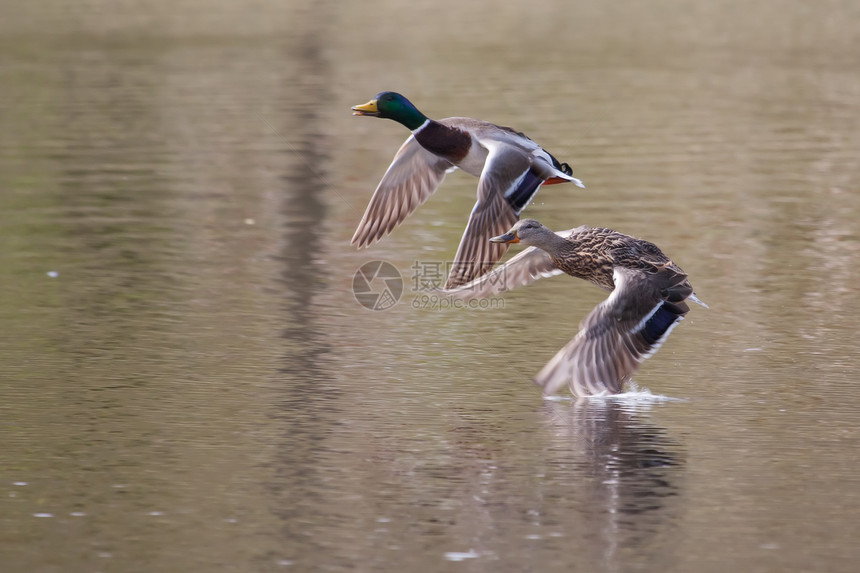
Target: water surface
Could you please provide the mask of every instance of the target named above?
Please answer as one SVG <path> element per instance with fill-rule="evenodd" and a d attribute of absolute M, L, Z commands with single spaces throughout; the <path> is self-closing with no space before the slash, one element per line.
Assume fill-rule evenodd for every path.
<path fill-rule="evenodd" d="M 856 391 L 860 194 L 860 13 L 853 2 L 727 2 L 697 6 L 670 0 L 604 4 L 541 1 L 517 4 L 268 2 L 39 3 L 0 8 L 0 393 L 0 550 L 4 571 L 703 571 L 853 571 L 860 501 Z M 357 253 L 348 242 L 377 182 L 407 133 L 395 123 L 351 116 L 348 109 L 384 89 L 403 91 L 431 116 L 467 115 L 517 127 L 573 167 L 589 188 L 544 188 L 526 213 L 553 228 L 605 225 L 655 242 L 685 269 L 710 310 L 695 308 L 635 378 L 642 392 L 621 400 L 543 401 L 529 379 L 575 332 L 579 321 L 605 294 L 583 282 L 560 276 L 510 294 L 494 310 L 416 309 L 415 272 L 450 260 L 474 200 L 476 180 L 461 172 L 448 176 L 442 190 L 383 242 Z M 356 268 L 370 260 L 387 260 L 403 273 L 405 295 L 391 310 L 371 312 L 356 303 L 351 289 Z"/>

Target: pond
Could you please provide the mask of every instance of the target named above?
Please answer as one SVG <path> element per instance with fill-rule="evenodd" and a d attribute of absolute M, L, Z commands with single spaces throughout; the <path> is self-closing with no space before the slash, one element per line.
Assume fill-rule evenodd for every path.
<path fill-rule="evenodd" d="M 0 535 L 3 572 L 418 571 L 854 571 L 860 492 L 857 318 L 860 313 L 860 8 L 850 1 L 655 2 L 363 2 L 90 2 L 79 6 L 52 0 L 0 9 L 0 393 Z M 445 273 L 474 202 L 477 178 L 451 173 L 434 196 L 385 239 L 360 252 L 349 244 L 366 204 L 408 130 L 393 122 L 352 116 L 349 108 L 386 89 L 402 92 L 431 117 L 469 116 L 515 127 L 571 166 L 587 187 L 544 187 L 524 213 L 560 231 L 583 224 L 608 227 L 657 243 L 683 269 L 710 310 L 696 306 L 634 378 L 636 390 L 618 399 L 544 400 L 531 380 L 606 293 L 570 276 L 553 277 L 506 294 L 486 308 L 441 308 L 424 288 Z M 354 273 L 370 261 L 385 261 L 401 275 L 402 293 L 384 310 L 367 310 L 354 295 Z"/>

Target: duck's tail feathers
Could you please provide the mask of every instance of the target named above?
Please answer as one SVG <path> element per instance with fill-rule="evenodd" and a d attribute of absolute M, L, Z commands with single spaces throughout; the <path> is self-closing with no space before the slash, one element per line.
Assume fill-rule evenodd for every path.
<path fill-rule="evenodd" d="M 543 182 L 543 185 L 550 185 L 562 183 L 570 182 L 577 186 L 581 188 L 586 188 L 582 181 L 577 178 L 570 176 L 553 176 Z"/>
<path fill-rule="evenodd" d="M 552 160 L 552 165 L 557 174 L 547 179 L 542 183 L 545 185 L 549 185 L 567 182 L 570 182 L 581 188 L 586 188 L 582 181 L 577 178 L 572 176 L 573 170 L 569 164 L 560 162 L 551 154 L 547 153 Z"/>
<path fill-rule="evenodd" d="M 704 302 L 698 298 L 695 294 L 696 293 L 692 293 L 688 298 L 690 300 L 704 307 L 704 308 L 709 309 L 709 305 Z"/>

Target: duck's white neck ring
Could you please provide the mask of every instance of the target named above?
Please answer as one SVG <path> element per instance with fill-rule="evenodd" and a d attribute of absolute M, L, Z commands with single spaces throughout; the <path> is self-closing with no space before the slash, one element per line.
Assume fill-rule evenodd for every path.
<path fill-rule="evenodd" d="M 430 119 L 426 119 L 419 127 L 413 130 L 412 131 L 413 134 L 416 134 L 423 130 L 430 122 L 431 121 Z"/>

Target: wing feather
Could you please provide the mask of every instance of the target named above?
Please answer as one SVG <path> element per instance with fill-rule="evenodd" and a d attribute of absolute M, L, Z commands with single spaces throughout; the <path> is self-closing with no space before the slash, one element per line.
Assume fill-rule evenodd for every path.
<path fill-rule="evenodd" d="M 389 233 L 435 192 L 449 170 L 455 167 L 450 162 L 437 156 L 426 150 L 410 135 L 398 151 L 376 189 L 356 230 L 351 242 L 360 248 L 368 246 Z"/>
<path fill-rule="evenodd" d="M 489 150 L 480 178 L 477 191 L 477 201 L 472 211 L 454 259 L 453 265 L 444 289 L 453 289 L 487 273 L 508 249 L 509 245 L 502 243 L 491 243 L 488 239 L 508 231 L 519 218 L 517 213 L 506 198 L 507 194 L 513 191 L 526 173 L 531 169 L 533 158 L 522 150 L 491 140 L 482 140 L 482 144 Z"/>
<path fill-rule="evenodd" d="M 654 353 L 689 309 L 686 304 L 669 302 L 666 297 L 676 297 L 678 290 L 685 291 L 686 276 L 680 277 L 676 269 L 667 269 L 648 274 L 642 270 L 616 267 L 613 277 L 615 288 L 609 297 L 595 308 L 582 322 L 576 336 L 551 359 L 535 378 L 535 382 L 542 387 L 545 395 L 553 394 L 567 384 L 576 396 L 606 393 L 618 393 L 635 372 L 640 362 Z"/>
<path fill-rule="evenodd" d="M 557 268 L 548 254 L 544 251 L 536 247 L 529 247 L 491 271 L 467 283 L 452 289 L 441 291 L 445 294 L 460 299 L 474 299 L 490 297 L 509 290 L 530 284 L 542 278 L 546 278 L 563 274 L 561 270 Z M 575 229 L 557 232 L 559 236 L 567 237 L 584 227 Z"/>

